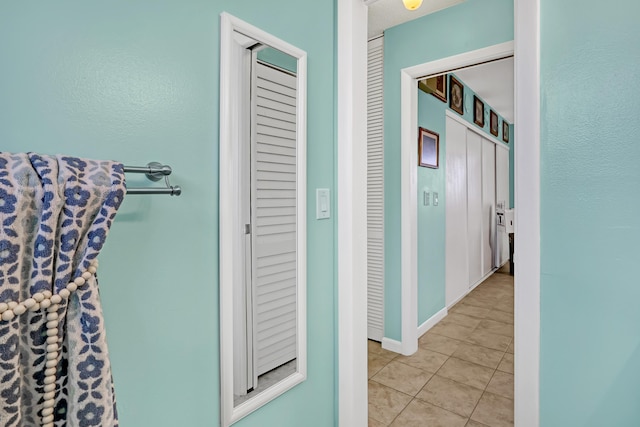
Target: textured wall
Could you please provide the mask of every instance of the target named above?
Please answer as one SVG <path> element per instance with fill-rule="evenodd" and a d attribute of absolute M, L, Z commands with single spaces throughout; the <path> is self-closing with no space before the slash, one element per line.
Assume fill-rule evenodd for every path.
<path fill-rule="evenodd" d="M 100 282 L 122 426 L 214 426 L 219 424 L 218 265 L 218 186 L 219 14 L 224 10 L 309 52 L 308 129 L 308 193 L 319 186 L 334 189 L 334 2 L 308 3 L 303 9 L 294 0 L 247 1 L 153 0 L 94 2 L 63 0 L 54 2 L 1 2 L 0 7 L 0 138 L 2 150 L 69 154 L 87 157 L 117 159 L 127 164 L 142 165 L 152 160 L 167 162 L 174 168 L 173 182 L 183 186 L 184 194 L 178 198 L 163 196 L 130 196 L 125 199 L 101 257 Z M 317 222 L 310 200 L 308 230 L 308 340 L 308 380 L 237 424 L 241 426 L 328 426 L 334 423 L 335 336 L 334 315 L 334 219 Z"/>
<path fill-rule="evenodd" d="M 640 108 L 640 27 L 637 22 L 640 6 L 636 1 L 622 0 L 613 4 L 594 1 L 567 1 L 541 0 L 541 369 L 541 426 L 640 426 L 640 332 L 640 278 L 640 192 L 640 153 L 638 112 Z"/>

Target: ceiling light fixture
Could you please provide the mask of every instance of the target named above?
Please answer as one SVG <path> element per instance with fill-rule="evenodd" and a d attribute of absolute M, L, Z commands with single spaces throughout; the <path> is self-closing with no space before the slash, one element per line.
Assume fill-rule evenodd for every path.
<path fill-rule="evenodd" d="M 423 1 L 424 0 L 403 0 L 403 1 L 405 8 L 411 11 L 418 9 L 421 5 Z"/>

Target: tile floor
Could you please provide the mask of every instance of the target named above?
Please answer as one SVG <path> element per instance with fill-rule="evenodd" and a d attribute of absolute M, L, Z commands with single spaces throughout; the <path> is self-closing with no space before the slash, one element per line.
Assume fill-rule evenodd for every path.
<path fill-rule="evenodd" d="M 513 391 L 514 383 L 513 368 L 513 277 L 509 275 L 507 265 L 486 280 L 450 310 L 449 314 L 419 339 L 419 349 L 414 355 L 407 357 L 382 349 L 379 343 L 370 340 L 368 350 L 369 404 L 369 427 L 387 426 L 428 427 L 491 427 L 513 426 Z"/>

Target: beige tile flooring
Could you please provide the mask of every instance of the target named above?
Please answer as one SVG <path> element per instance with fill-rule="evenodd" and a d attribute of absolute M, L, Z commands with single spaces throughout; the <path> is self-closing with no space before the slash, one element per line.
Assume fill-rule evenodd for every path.
<path fill-rule="evenodd" d="M 450 310 L 449 314 L 419 339 L 419 349 L 414 355 L 407 357 L 382 349 L 379 343 L 370 340 L 368 350 L 369 402 L 369 427 L 388 426 L 450 427 L 492 427 L 513 426 L 513 389 L 514 385 L 513 366 L 513 277 L 508 275 L 508 270 L 503 267 L 474 290 Z"/>

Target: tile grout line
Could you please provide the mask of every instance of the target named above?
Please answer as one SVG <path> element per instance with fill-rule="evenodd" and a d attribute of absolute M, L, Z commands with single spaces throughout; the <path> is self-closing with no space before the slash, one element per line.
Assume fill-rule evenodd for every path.
<path fill-rule="evenodd" d="M 480 397 L 476 403 L 473 410 L 471 411 L 471 415 L 469 416 L 469 420 L 473 420 L 472 417 L 480 402 L 487 391 L 487 389 L 493 378 L 498 370 L 498 368 L 509 348 L 509 347 L 514 340 L 514 337 L 511 337 L 510 343 L 507 346 L 505 350 L 504 350 L 500 361 L 494 370 L 491 377 L 489 381 L 484 388 Z"/>
<path fill-rule="evenodd" d="M 386 424 L 387 427 L 392 425 L 397 418 L 409 405 L 415 398 L 408 394 L 398 390 L 392 387 L 390 387 L 377 381 L 371 379 L 368 381 L 372 381 L 376 383 L 381 386 L 389 388 L 397 392 L 405 395 L 409 397 L 411 397 L 411 399 L 399 412 L 393 419 L 389 424 L 388 422 L 388 424 L 384 422 L 374 418 L 375 420 L 384 424 Z"/>
<path fill-rule="evenodd" d="M 514 327 L 513 323 L 506 322 L 486 317 L 494 310 L 513 316 L 513 310 L 505 311 L 495 306 L 488 307 L 471 304 L 467 300 L 467 305 L 473 307 L 490 311 L 485 316 L 481 317 L 474 316 L 462 313 L 457 314 L 479 320 L 478 324 L 473 327 L 450 319 L 450 323 L 459 326 L 470 328 L 471 332 L 463 339 L 456 338 L 432 332 L 432 334 L 439 336 L 458 342 L 458 347 L 462 344 L 472 345 L 493 351 L 497 351 L 502 353 L 496 367 L 493 368 L 453 356 L 458 349 L 450 354 L 446 354 L 436 350 L 419 346 L 418 352 L 421 349 L 439 354 L 447 357 L 434 374 L 401 361 L 397 362 L 430 375 L 429 379 L 417 392 L 414 396 L 408 394 L 392 387 L 387 386 L 372 379 L 376 375 L 392 362 L 398 358 L 398 356 L 388 359 L 374 353 L 373 354 L 386 360 L 385 364 L 371 376 L 370 380 L 382 386 L 387 387 L 410 398 L 409 402 L 400 411 L 393 419 L 388 426 L 394 423 L 403 412 L 416 400 L 420 403 L 425 403 L 456 415 L 466 419 L 467 424 L 472 420 L 472 416 L 485 394 L 488 393 L 487 388 L 495 376 L 508 351 L 514 340 L 513 335 L 509 336 L 495 333 L 491 331 L 485 331 L 488 333 L 510 338 L 509 343 L 504 350 L 499 350 L 483 345 L 468 341 L 467 340 L 472 334 L 479 330 L 480 323 L 484 320 L 488 320 L 508 326 Z M 442 369 L 442 367 L 452 358 L 476 365 L 493 371 L 489 380 L 482 390 L 481 394 L 473 409 L 468 417 L 449 410 L 431 402 L 422 400 L 417 397 L 424 389 Z M 488 297 L 481 295 L 474 295 L 470 293 L 457 303 L 450 311 L 451 314 L 455 314 L 454 308 L 459 304 L 465 303 L 465 299 L 471 295 L 481 299 L 498 301 L 506 297 L 513 298 L 513 295 L 505 294 Z M 483 284 L 490 285 L 499 285 L 494 289 L 499 289 L 503 287 L 502 283 L 498 282 L 491 282 L 490 278 Z M 441 377 L 458 384 L 474 387 L 446 377 Z M 433 326 L 436 326 L 446 319 L 446 317 Z M 512 375 L 514 373 L 499 371 L 506 374 Z M 498 395 L 497 396 L 504 398 L 504 396 Z M 508 399 L 512 401 L 515 399 Z"/>

